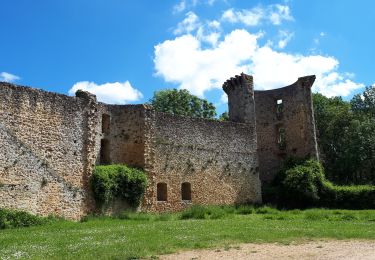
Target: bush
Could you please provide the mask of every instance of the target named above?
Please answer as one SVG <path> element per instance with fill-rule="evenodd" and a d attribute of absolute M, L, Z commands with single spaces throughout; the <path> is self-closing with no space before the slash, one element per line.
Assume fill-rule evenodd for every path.
<path fill-rule="evenodd" d="M 325 181 L 321 193 L 322 199 L 320 205 L 324 207 L 334 208 L 353 209 L 375 209 L 375 186 L 369 186 L 365 185 L 357 186 L 338 186 L 334 185 L 328 181 Z"/>
<path fill-rule="evenodd" d="M 40 225 L 48 222 L 50 220 L 47 218 L 39 217 L 23 211 L 12 210 L 8 209 L 1 209 L 0 207 L 0 229 L 12 228 L 23 227 L 27 227 L 31 226 Z"/>
<path fill-rule="evenodd" d="M 284 180 L 282 181 L 283 191 L 287 200 L 288 200 L 291 207 L 296 208 L 294 207 L 300 208 L 307 207 L 315 205 L 320 198 L 319 195 L 324 179 L 323 169 L 319 163 L 313 160 L 307 160 L 304 164 L 296 166 L 286 171 Z"/>
<path fill-rule="evenodd" d="M 128 167 L 124 165 L 105 165 L 101 166 L 96 166 L 91 179 L 91 184 L 96 202 L 101 206 L 112 202 L 114 198 L 121 198 L 128 202 L 130 206 L 135 207 L 139 206 L 141 200 L 147 186 L 147 178 L 145 173 L 141 170 Z"/>
<path fill-rule="evenodd" d="M 293 166 L 290 168 L 284 167 L 284 171 L 280 172 L 277 177 L 277 184 L 275 181 L 272 186 L 266 190 L 274 194 L 268 194 L 269 197 L 277 197 L 277 202 L 278 206 L 289 208 L 323 207 L 332 208 L 355 209 L 366 209 L 375 208 L 375 186 L 337 186 L 325 179 L 324 170 L 320 163 L 314 160 L 307 160 L 297 165 L 298 160 L 289 160 L 288 164 Z"/>

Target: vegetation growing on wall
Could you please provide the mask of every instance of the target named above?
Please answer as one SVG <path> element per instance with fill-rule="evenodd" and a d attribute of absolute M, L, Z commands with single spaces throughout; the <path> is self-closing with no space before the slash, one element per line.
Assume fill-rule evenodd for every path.
<path fill-rule="evenodd" d="M 140 203 L 143 195 L 147 186 L 147 179 L 146 175 L 142 170 L 121 165 L 115 164 L 117 165 L 106 165 L 96 166 L 92 175 L 91 184 L 95 199 L 99 206 L 108 205 L 116 198 L 124 199 L 131 207 L 137 207 Z"/>
<path fill-rule="evenodd" d="M 295 208 L 318 207 L 353 209 L 371 209 L 375 208 L 375 186 L 366 185 L 352 186 L 338 186 L 326 179 L 322 165 L 318 162 L 314 160 L 308 160 L 304 161 L 295 159 L 290 159 L 286 161 L 286 165 L 273 182 L 273 186 L 269 191 L 273 196 L 277 198 L 276 202 L 280 207 Z"/>

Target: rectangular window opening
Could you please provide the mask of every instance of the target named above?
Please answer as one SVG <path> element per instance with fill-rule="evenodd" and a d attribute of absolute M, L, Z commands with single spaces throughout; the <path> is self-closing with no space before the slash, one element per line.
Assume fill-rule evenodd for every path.
<path fill-rule="evenodd" d="M 105 134 L 109 134 L 110 132 L 110 115 L 106 114 L 102 114 L 102 133 Z"/>
<path fill-rule="evenodd" d="M 157 201 L 167 201 L 167 184 L 165 183 L 157 183 Z"/>
<path fill-rule="evenodd" d="M 110 164 L 110 144 L 109 140 L 105 139 L 103 139 L 101 140 L 100 155 L 100 164 Z"/>
<path fill-rule="evenodd" d="M 280 119 L 282 118 L 283 114 L 283 100 L 281 99 L 277 99 L 276 102 L 276 113 L 277 119 L 281 120 Z"/>
<path fill-rule="evenodd" d="M 182 200 L 187 201 L 191 201 L 191 184 L 188 182 L 184 182 L 183 184 L 182 182 L 181 188 L 181 192 Z"/>

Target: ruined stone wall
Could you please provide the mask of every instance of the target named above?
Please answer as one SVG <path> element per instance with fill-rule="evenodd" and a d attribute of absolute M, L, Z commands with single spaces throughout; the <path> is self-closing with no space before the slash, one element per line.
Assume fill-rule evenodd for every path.
<path fill-rule="evenodd" d="M 255 91 L 255 103 L 256 121 L 260 176 L 261 180 L 267 182 L 271 181 L 281 166 L 283 159 L 289 156 L 296 156 L 301 157 L 310 156 L 318 159 L 318 154 L 315 129 L 314 117 L 312 100 L 311 87 L 315 79 L 315 76 L 300 77 L 297 82 L 289 86 L 277 89 L 265 91 Z"/>
<path fill-rule="evenodd" d="M 146 132 L 145 153 L 146 169 L 149 175 L 150 184 L 146 194 L 142 208 L 151 211 L 161 211 L 165 210 L 172 211 L 179 210 L 191 204 L 228 204 L 261 201 L 261 190 L 258 169 L 258 162 L 256 150 L 255 128 L 250 125 L 231 122 L 222 122 L 184 117 L 180 117 L 146 110 L 145 127 Z M 158 201 L 157 187 L 159 182 L 166 184 L 166 196 L 165 201 Z M 182 183 L 189 183 L 191 190 L 191 199 L 182 199 L 181 187 Z"/>
<path fill-rule="evenodd" d="M 98 107 L 94 96 L 83 92 L 79 93 L 78 97 L 72 97 L 14 85 L 6 83 L 0 83 L 0 145 L 1 149 L 0 158 L 0 207 L 21 209 L 35 214 L 46 215 L 53 214 L 72 219 L 78 219 L 92 210 L 93 204 L 88 187 L 88 180 L 95 162 L 99 146 L 97 140 L 99 120 L 98 113 Z"/>
<path fill-rule="evenodd" d="M 145 118 L 145 105 L 109 105 L 101 104 L 101 123 L 100 139 L 105 141 L 109 147 L 108 151 L 101 151 L 108 154 L 108 162 L 101 162 L 102 157 L 99 151 L 97 155 L 97 164 L 104 164 L 108 163 L 117 164 L 124 164 L 135 167 L 144 168 L 144 158 L 145 142 L 144 138 L 145 134 L 144 130 Z"/>

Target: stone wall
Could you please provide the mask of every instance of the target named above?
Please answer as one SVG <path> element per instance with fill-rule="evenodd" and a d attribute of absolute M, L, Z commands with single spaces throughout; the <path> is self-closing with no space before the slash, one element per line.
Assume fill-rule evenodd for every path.
<path fill-rule="evenodd" d="M 56 214 L 71 219 L 77 219 L 91 211 L 93 204 L 88 191 L 88 180 L 95 162 L 98 145 L 96 141 L 98 121 L 97 104 L 94 96 L 84 92 L 80 92 L 77 98 L 14 85 L 6 83 L 0 83 L 0 146 L 2 151 L 0 155 L 0 207 L 15 208 L 42 215 Z"/>
<path fill-rule="evenodd" d="M 277 89 L 265 91 L 255 91 L 255 101 L 256 121 L 260 175 L 261 180 L 267 182 L 271 181 L 281 166 L 283 159 L 289 156 L 296 156 L 301 157 L 310 156 L 318 159 L 318 153 L 315 128 L 311 89 L 316 76 L 308 76 L 297 79 L 299 80 L 290 86 Z"/>
<path fill-rule="evenodd" d="M 227 81 L 224 85 L 229 101 L 231 122 L 225 122 L 176 116 L 156 112 L 146 105 L 108 105 L 96 102 L 95 96 L 81 91 L 72 97 L 14 85 L 7 83 L 0 83 L 0 202 L 0 207 L 15 208 L 42 215 L 54 214 L 71 219 L 77 219 L 96 210 L 89 185 L 89 179 L 95 164 L 119 163 L 142 168 L 148 173 L 149 184 L 140 209 L 147 211 L 173 211 L 180 210 L 191 204 L 229 204 L 261 201 L 261 190 L 260 179 L 266 182 L 271 180 L 280 167 L 283 159 L 290 155 L 318 157 L 311 93 L 311 87 L 315 78 L 311 76 L 300 78 L 292 85 L 280 89 L 253 92 L 252 77 L 242 74 Z"/>
<path fill-rule="evenodd" d="M 97 164 L 105 164 L 109 163 L 116 164 L 124 164 L 135 167 L 144 168 L 144 146 L 145 138 L 144 140 L 145 109 L 145 105 L 109 105 L 101 104 L 101 128 L 100 139 L 105 141 L 100 143 L 110 146 L 106 151 L 101 151 L 108 154 L 108 162 L 101 162 L 101 157 L 100 152 L 97 156 Z"/>
<path fill-rule="evenodd" d="M 261 201 L 261 194 L 256 149 L 255 128 L 251 125 L 228 122 L 223 122 L 175 116 L 167 114 L 148 111 L 146 126 L 149 137 L 146 142 L 146 160 L 150 183 L 142 208 L 151 211 L 161 211 L 165 210 L 172 211 L 179 210 L 191 204 L 229 204 Z M 182 198 L 181 183 L 189 183 L 191 190 L 191 198 L 185 194 L 185 199 Z M 158 183 L 166 183 L 166 198 L 158 198 Z"/>

